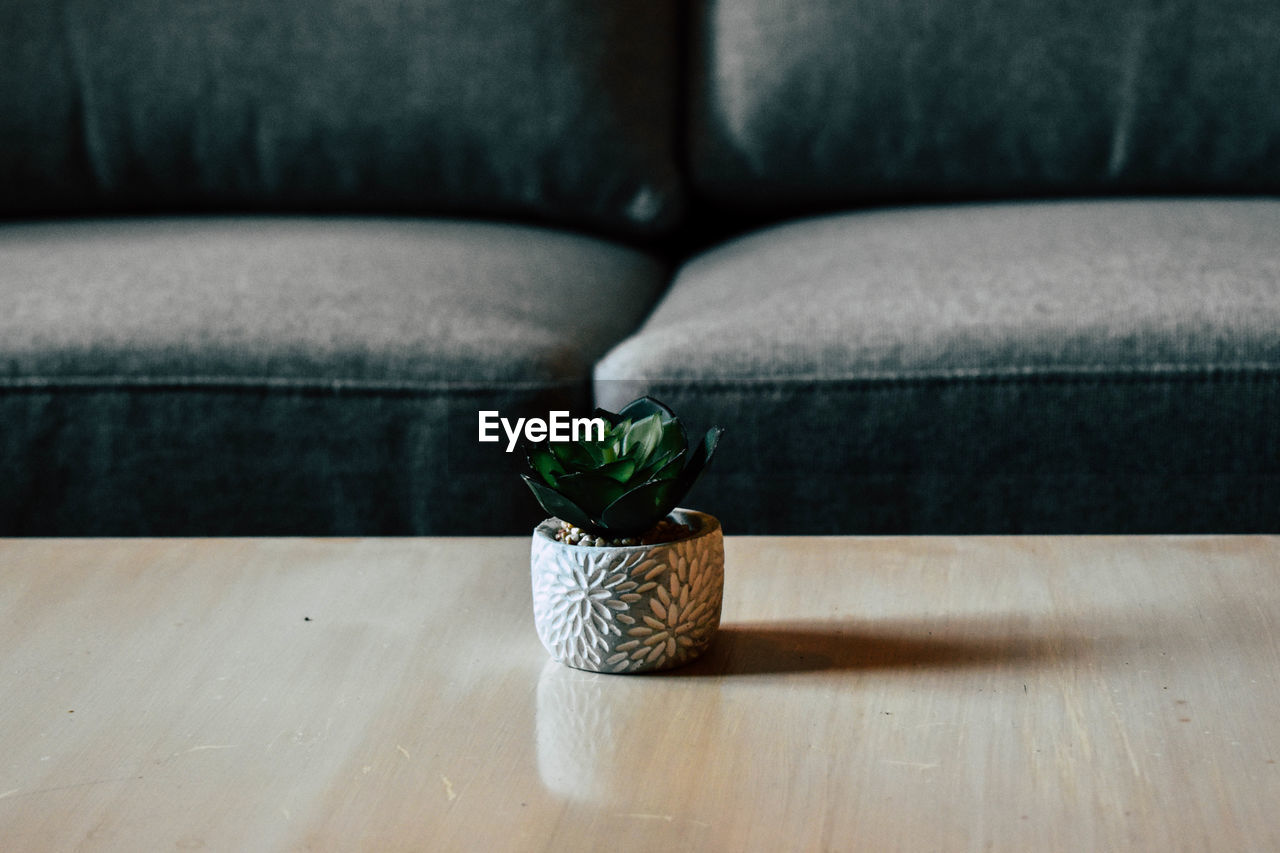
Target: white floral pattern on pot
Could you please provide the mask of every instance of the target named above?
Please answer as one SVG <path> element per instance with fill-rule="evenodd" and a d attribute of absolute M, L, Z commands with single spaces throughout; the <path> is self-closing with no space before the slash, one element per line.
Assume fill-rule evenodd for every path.
<path fill-rule="evenodd" d="M 719 625 L 723 591 L 723 538 L 718 520 L 704 513 L 677 509 L 671 514 L 677 521 L 693 526 L 696 532 L 683 540 L 652 545 L 613 547 L 567 545 L 554 539 L 556 520 L 544 521 L 534 532 L 532 556 L 533 608 L 538 635 L 553 658 L 569 666 L 596 672 L 636 672 L 666 669 L 688 662 L 705 651 Z"/>

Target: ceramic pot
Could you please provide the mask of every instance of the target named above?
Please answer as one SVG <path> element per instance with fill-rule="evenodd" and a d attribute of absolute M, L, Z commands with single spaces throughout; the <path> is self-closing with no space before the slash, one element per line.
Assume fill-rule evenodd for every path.
<path fill-rule="evenodd" d="M 535 623 L 540 640 L 554 659 L 571 667 L 595 672 L 630 673 L 667 669 L 687 663 L 705 651 L 719 625 L 723 590 L 723 537 L 718 519 L 704 513 L 676 508 L 670 515 L 678 522 L 694 528 L 692 534 L 678 541 L 647 545 L 608 547 L 569 545 L 554 540 L 559 520 L 547 519 L 534 530 L 531 563 Z"/>

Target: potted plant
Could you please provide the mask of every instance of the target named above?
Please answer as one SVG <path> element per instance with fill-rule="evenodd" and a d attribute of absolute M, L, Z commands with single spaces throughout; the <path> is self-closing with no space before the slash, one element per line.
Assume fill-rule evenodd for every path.
<path fill-rule="evenodd" d="M 712 458 L 723 430 L 714 426 L 693 446 L 681 422 L 667 406 L 646 396 L 630 403 L 617 413 L 597 409 L 595 415 L 604 422 L 603 432 L 573 441 L 544 442 L 528 448 L 529 472 L 521 475 L 549 517 L 534 530 L 531 562 L 535 624 L 541 641 L 555 659 L 571 667 L 599 672 L 638 672 L 672 668 L 694 659 L 708 647 L 719 624 L 723 586 L 723 541 L 719 521 L 709 514 L 677 507 Z"/>

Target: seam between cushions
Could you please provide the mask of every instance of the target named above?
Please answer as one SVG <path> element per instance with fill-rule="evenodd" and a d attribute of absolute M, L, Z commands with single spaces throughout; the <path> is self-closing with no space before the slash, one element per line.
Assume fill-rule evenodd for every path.
<path fill-rule="evenodd" d="M 1048 369 L 1033 367 L 1000 369 L 970 368 L 912 373 L 872 373 L 855 376 L 834 377 L 799 374 L 785 377 L 700 378 L 663 377 L 639 378 L 596 378 L 596 382 L 640 382 L 661 385 L 695 386 L 713 392 L 727 391 L 743 385 L 766 386 L 818 385 L 823 386 L 845 386 L 935 384 L 959 381 L 977 383 L 1028 383 L 1250 380 L 1280 380 L 1280 364 L 1252 363 L 1240 365 L 1156 365 L 1122 370 L 1111 366 L 1087 366 Z M 577 387 L 589 377 L 549 381 L 527 380 L 498 380 L 490 382 L 438 380 L 425 382 L 218 376 L 191 377 L 70 376 L 66 377 L 0 377 L 0 389 L 37 391 L 52 390 L 280 390 L 365 393 L 433 394 L 438 393 L 481 393 L 492 390 L 529 390 Z"/>

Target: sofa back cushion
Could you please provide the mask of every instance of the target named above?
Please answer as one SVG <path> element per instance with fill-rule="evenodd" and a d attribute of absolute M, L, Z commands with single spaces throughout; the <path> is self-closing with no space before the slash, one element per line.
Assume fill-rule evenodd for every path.
<path fill-rule="evenodd" d="M 695 16 L 691 122 L 692 170 L 697 188 L 716 201 L 763 208 L 832 206 L 854 202 L 1127 192 L 1275 192 L 1280 188 L 1280 5 L 1272 0 L 1216 0 L 1190 3 L 1137 0 L 706 0 Z"/>
<path fill-rule="evenodd" d="M 0 0 L 0 217 L 130 210 L 297 209 L 498 215 L 566 222 L 626 234 L 654 234 L 671 226 L 680 209 L 673 126 L 677 98 L 675 12 L 672 0 L 314 0 L 165 2 L 161 0 Z"/>

